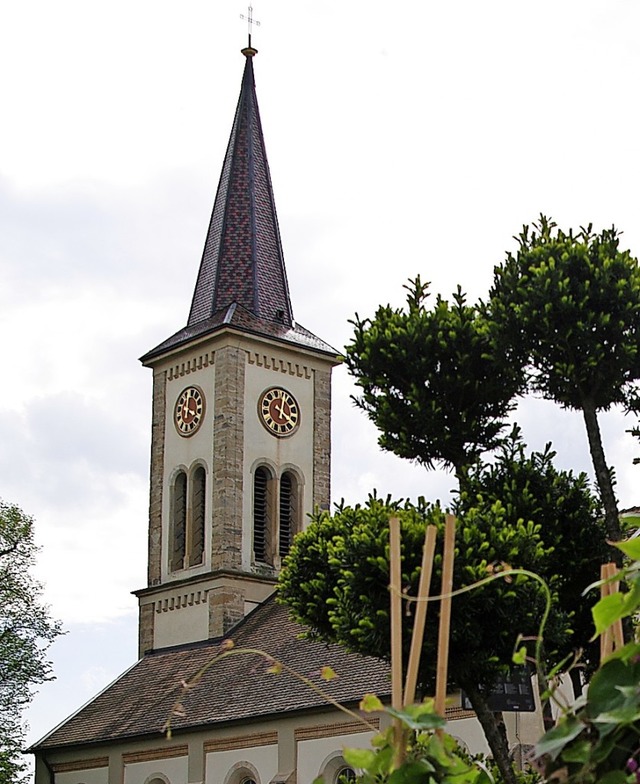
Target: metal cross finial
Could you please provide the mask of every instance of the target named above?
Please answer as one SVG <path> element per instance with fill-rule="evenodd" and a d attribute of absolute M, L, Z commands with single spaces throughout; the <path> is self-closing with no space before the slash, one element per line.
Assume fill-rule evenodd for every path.
<path fill-rule="evenodd" d="M 240 18 L 244 20 L 246 19 L 248 23 L 248 46 L 250 49 L 252 45 L 251 40 L 252 25 L 260 26 L 260 21 L 254 20 L 253 17 L 253 9 L 250 4 L 248 7 L 248 14 L 246 17 L 242 14 L 240 14 Z"/>

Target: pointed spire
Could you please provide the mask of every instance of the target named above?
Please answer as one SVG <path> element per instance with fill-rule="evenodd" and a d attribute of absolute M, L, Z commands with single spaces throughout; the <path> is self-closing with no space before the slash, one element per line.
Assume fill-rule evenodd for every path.
<path fill-rule="evenodd" d="M 273 193 L 256 96 L 253 68 L 253 58 L 257 51 L 250 46 L 242 51 L 246 58 L 241 90 L 206 240 L 187 325 L 192 326 L 210 318 L 214 313 L 235 303 L 262 320 L 292 326 L 293 317 Z"/>
<path fill-rule="evenodd" d="M 289 292 L 272 187 L 257 102 L 253 70 L 253 58 L 258 52 L 250 45 L 242 51 L 246 58 L 241 90 L 212 213 L 187 325 L 140 358 L 143 364 L 151 364 L 155 359 L 205 336 L 229 329 L 278 341 L 337 359 L 338 354 L 335 349 L 294 321 Z"/>

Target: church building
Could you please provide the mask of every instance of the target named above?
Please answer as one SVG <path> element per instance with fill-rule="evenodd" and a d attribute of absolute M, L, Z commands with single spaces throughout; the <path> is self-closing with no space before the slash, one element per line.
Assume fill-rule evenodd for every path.
<path fill-rule="evenodd" d="M 373 731 L 353 715 L 349 717 L 293 673 L 301 674 L 335 701 L 358 713 L 358 702 L 367 691 L 387 698 L 390 692 L 388 665 L 334 647 L 299 639 L 300 630 L 273 597 L 278 571 L 294 537 L 314 509 L 330 507 L 331 373 L 340 360 L 335 350 L 294 320 L 254 81 L 254 48 L 243 49 L 245 60 L 241 89 L 186 326 L 143 356 L 141 362 L 153 372 L 152 431 L 147 586 L 135 592 L 139 602 L 139 660 L 101 693 L 32 747 L 36 760 L 36 784 L 310 784 L 320 774 L 330 784 L 346 769 L 341 750 L 346 746 L 368 746 Z M 486 750 L 478 722 L 470 711 L 448 708 L 449 730 L 475 751 Z M 260 653 L 240 653 L 238 649 L 258 649 L 286 666 L 277 674 Z M 330 665 L 339 676 L 328 683 L 319 677 L 322 666 Z M 183 684 L 198 672 L 197 683 L 185 692 Z M 170 717 L 171 737 L 162 730 Z M 233 640 L 232 653 L 223 641 Z"/>

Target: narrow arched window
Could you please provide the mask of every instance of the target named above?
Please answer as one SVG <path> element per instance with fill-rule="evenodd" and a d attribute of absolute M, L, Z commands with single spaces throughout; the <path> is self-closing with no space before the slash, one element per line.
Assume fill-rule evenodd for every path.
<path fill-rule="evenodd" d="M 191 489 L 191 517 L 189 551 L 189 565 L 192 566 L 202 563 L 204 550 L 205 512 L 206 486 L 206 474 L 205 470 L 202 466 L 198 466 L 193 474 Z"/>
<path fill-rule="evenodd" d="M 255 561 L 272 565 L 273 560 L 272 533 L 273 526 L 272 489 L 273 480 L 269 471 L 265 466 L 261 466 L 256 469 L 254 476 L 253 521 L 253 553 Z"/>
<path fill-rule="evenodd" d="M 357 778 L 354 770 L 351 767 L 345 766 L 338 770 L 335 779 L 336 784 L 354 784 Z"/>
<path fill-rule="evenodd" d="M 281 558 L 286 556 L 291 546 L 293 538 L 298 529 L 298 483 L 294 474 L 290 472 L 284 472 L 280 481 L 279 510 L 279 536 L 278 553 Z"/>
<path fill-rule="evenodd" d="M 186 550 L 186 526 L 187 504 L 187 477 L 184 471 L 180 471 L 175 477 L 171 501 L 171 526 L 172 530 L 171 545 L 170 566 L 172 571 L 183 569 Z"/>

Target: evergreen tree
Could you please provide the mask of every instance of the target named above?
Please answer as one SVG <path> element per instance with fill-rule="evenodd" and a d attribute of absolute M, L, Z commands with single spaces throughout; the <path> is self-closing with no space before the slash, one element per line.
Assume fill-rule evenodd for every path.
<path fill-rule="evenodd" d="M 470 304 L 459 287 L 450 302 L 438 296 L 430 308 L 428 286 L 418 277 L 407 285 L 407 306 L 403 310 L 381 305 L 372 319 L 355 317 L 353 341 L 346 347 L 346 363 L 362 393 L 354 400 L 380 430 L 379 443 L 382 448 L 431 468 L 438 463 L 454 470 L 461 480 L 467 468 L 485 452 L 494 449 L 504 428 L 515 397 L 525 384 L 522 368 L 497 351 L 490 325 L 480 308 Z"/>
<path fill-rule="evenodd" d="M 515 432 L 499 452 L 495 465 L 472 468 L 453 509 L 458 516 L 454 578 L 454 590 L 479 582 L 503 564 L 528 569 L 544 577 L 552 593 L 555 608 L 544 634 L 546 666 L 554 665 L 573 649 L 588 646 L 592 631 L 588 600 L 581 596 L 583 588 L 598 578 L 605 547 L 599 504 L 590 491 L 585 475 L 555 470 L 550 449 L 527 456 Z M 416 505 L 371 497 L 364 506 L 339 507 L 333 516 L 323 511 L 296 539 L 280 575 L 279 596 L 291 609 L 292 618 L 308 627 L 308 636 L 342 645 L 353 651 L 389 659 L 390 649 L 388 520 L 392 514 L 400 519 L 402 532 L 402 586 L 414 597 L 417 591 L 426 523 L 444 527 L 441 509 L 422 500 Z M 505 781 L 514 781 L 507 746 L 487 702 L 493 685 L 510 665 L 518 634 L 536 638 L 543 607 L 543 592 L 538 582 L 517 575 L 511 580 L 498 580 L 455 597 L 452 610 L 449 667 L 450 687 L 460 687 L 468 694 Z M 420 669 L 420 683 L 425 693 L 433 693 L 437 652 L 438 603 L 429 608 Z M 409 602 L 403 629 L 403 651 L 408 655 L 415 606 Z M 437 595 L 440 591 L 442 552 L 436 552 L 430 594 Z"/>
<path fill-rule="evenodd" d="M 638 399 L 636 383 L 640 378 L 640 267 L 628 250 L 620 250 L 620 232 L 613 227 L 594 235 L 591 225 L 577 232 L 560 230 L 552 220 L 542 216 L 532 229 L 525 225 L 518 238 L 519 246 L 516 255 L 508 253 L 506 261 L 494 269 L 494 281 L 487 305 L 499 345 L 520 363 L 525 362 L 530 366 L 529 388 L 565 408 L 582 411 L 596 478 L 603 502 L 609 539 L 620 540 L 621 534 L 612 470 L 607 464 L 597 414 L 619 404 L 627 409 L 637 409 Z"/>
<path fill-rule="evenodd" d="M 52 620 L 48 609 L 42 602 L 42 587 L 30 574 L 37 548 L 34 542 L 33 520 L 22 512 L 17 506 L 0 501 L 0 781 L 12 784 L 25 780 L 26 763 L 22 755 L 26 728 L 22 719 L 23 711 L 32 699 L 34 686 L 52 678 L 51 666 L 46 657 L 47 646 L 61 631 L 59 623 Z"/>

